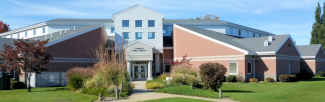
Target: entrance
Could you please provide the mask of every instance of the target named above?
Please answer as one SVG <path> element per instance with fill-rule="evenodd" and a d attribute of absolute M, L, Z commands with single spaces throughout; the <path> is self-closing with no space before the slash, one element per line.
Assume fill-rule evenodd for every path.
<path fill-rule="evenodd" d="M 133 77 L 131 78 L 136 79 L 147 79 L 147 69 L 146 65 L 133 65 L 133 72 L 132 70 L 133 74 L 132 72 L 133 76 L 132 74 Z"/>

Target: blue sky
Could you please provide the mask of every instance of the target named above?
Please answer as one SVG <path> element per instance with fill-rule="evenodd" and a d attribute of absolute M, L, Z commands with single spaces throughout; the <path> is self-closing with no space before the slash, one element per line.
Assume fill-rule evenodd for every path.
<path fill-rule="evenodd" d="M 137 4 L 140 4 L 156 11 L 166 16 L 165 19 L 188 19 L 206 15 L 207 14 L 214 14 L 220 17 L 220 20 L 222 20 L 250 27 L 276 34 L 291 34 L 297 45 L 304 45 L 309 44 L 311 28 L 314 21 L 314 12 L 318 2 L 320 2 L 322 7 L 324 0 L 202 0 L 145 0 L 50 0 L 0 0 L 0 19 L 6 23 L 10 24 L 11 29 L 15 29 L 57 18 L 96 19 L 111 19 L 112 14 Z"/>

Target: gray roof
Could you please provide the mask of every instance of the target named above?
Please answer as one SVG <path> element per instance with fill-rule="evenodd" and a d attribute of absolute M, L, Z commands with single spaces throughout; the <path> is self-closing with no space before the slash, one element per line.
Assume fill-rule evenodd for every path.
<path fill-rule="evenodd" d="M 268 37 L 264 37 L 246 38 L 239 38 L 228 35 L 221 33 L 213 31 L 200 28 L 192 27 L 193 26 L 188 26 L 177 24 L 177 25 L 190 30 L 206 36 L 217 40 L 231 45 L 247 51 L 249 52 L 248 55 L 252 55 L 256 52 L 275 51 L 279 48 L 289 35 L 279 35 L 273 36 L 274 40 L 271 42 L 269 46 L 264 46 L 264 41 L 268 39 Z"/>
<path fill-rule="evenodd" d="M 207 20 L 201 19 L 203 20 L 197 20 L 183 19 L 166 19 L 162 22 L 167 23 L 174 23 L 178 24 L 187 23 L 227 23 L 225 21 L 219 20 Z"/>
<path fill-rule="evenodd" d="M 13 45 L 14 40 L 15 40 L 17 39 L 5 38 L 0 38 L 0 50 L 3 50 L 3 46 L 5 43 L 9 45 Z"/>
<path fill-rule="evenodd" d="M 54 20 L 45 21 L 48 22 L 85 22 L 100 23 L 106 23 L 115 22 L 111 19 L 52 19 Z"/>
<path fill-rule="evenodd" d="M 298 48 L 301 54 L 301 56 L 316 56 L 318 52 L 321 47 L 321 44 L 316 44 L 312 45 L 304 45 L 298 46 Z"/>
<path fill-rule="evenodd" d="M 234 41 L 248 48 L 253 51 L 262 52 L 272 51 L 276 51 L 283 43 L 289 36 L 290 35 L 275 35 L 277 36 L 273 36 L 273 40 L 271 43 L 270 41 L 268 46 L 264 46 L 264 41 L 267 40 L 268 40 L 268 36 L 263 37 L 247 38 L 238 39 L 234 39 Z"/>

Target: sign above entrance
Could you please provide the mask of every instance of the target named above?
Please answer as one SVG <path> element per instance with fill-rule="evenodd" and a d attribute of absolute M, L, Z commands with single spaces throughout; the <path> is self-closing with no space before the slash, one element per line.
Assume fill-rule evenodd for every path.
<path fill-rule="evenodd" d="M 143 48 L 133 48 L 133 50 L 131 51 L 136 52 L 142 52 L 147 51 Z"/>

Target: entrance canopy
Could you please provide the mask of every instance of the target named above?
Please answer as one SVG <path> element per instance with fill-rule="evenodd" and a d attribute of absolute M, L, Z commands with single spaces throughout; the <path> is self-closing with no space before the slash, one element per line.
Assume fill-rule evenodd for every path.
<path fill-rule="evenodd" d="M 126 53 L 126 60 L 129 61 L 152 61 L 153 59 L 153 50 L 154 46 L 151 44 L 142 40 L 137 40 L 130 42 L 128 45 L 128 46 L 125 51 Z"/>

